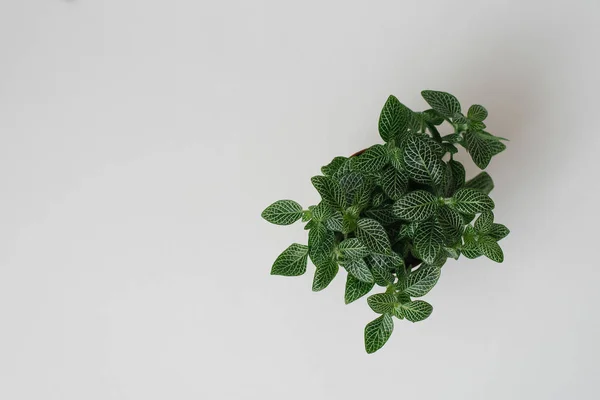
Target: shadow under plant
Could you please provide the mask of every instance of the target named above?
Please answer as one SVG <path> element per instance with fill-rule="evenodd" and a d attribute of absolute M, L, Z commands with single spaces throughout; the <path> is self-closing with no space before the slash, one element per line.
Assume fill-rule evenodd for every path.
<path fill-rule="evenodd" d="M 506 149 L 502 139 L 486 131 L 487 110 L 481 105 L 472 105 L 464 115 L 459 101 L 449 93 L 427 90 L 421 94 L 432 109 L 414 113 L 391 95 L 385 104 L 379 118 L 379 133 L 385 144 L 376 144 L 350 157 L 336 157 L 320 170 L 323 174 L 310 179 L 322 198 L 318 204 L 305 209 L 293 200 L 279 200 L 265 209 L 261 217 L 274 224 L 289 225 L 301 219 L 308 231 L 308 245 L 293 243 L 277 257 L 271 271 L 272 275 L 297 276 L 306 273 L 308 257 L 316 267 L 312 288 L 316 292 L 327 287 L 338 273 L 340 266 L 347 271 L 345 298 L 346 305 L 368 294 L 376 285 L 383 288 L 383 292 L 368 296 L 367 301 L 371 309 L 381 315 L 366 325 L 364 336 L 366 352 L 372 353 L 381 348 L 392 334 L 395 318 L 416 322 L 429 318 L 434 308 L 426 301 L 412 299 L 426 295 L 435 285 L 448 258 L 475 258 L 483 256 L 500 263 L 505 258 L 498 242 L 510 232 L 505 226 L 494 222 L 494 202 L 488 195 L 495 185 L 487 172 L 482 172 L 467 182 L 464 165 L 453 158 L 459 146 L 464 147 L 477 167 L 484 170 L 495 155 Z"/>

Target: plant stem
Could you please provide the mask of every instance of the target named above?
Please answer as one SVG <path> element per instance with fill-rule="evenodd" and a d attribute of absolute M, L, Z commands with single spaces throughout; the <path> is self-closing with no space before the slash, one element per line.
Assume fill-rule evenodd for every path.
<path fill-rule="evenodd" d="M 442 143 L 441 135 L 440 134 L 438 130 L 436 129 L 434 125 L 430 123 L 426 123 L 428 128 L 432 134 L 433 137 L 437 142 Z"/>

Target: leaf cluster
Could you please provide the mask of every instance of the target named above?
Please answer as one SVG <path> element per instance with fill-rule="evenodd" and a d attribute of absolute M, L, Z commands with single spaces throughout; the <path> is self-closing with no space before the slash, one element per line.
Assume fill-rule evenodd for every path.
<path fill-rule="evenodd" d="M 352 157 L 336 157 L 321 169 L 322 174 L 311 178 L 312 184 L 322 197 L 320 202 L 305 209 L 294 200 L 279 200 L 263 210 L 262 217 L 273 224 L 288 225 L 302 219 L 308 232 L 308 245 L 294 243 L 281 253 L 273 265 L 271 275 L 297 276 L 306 273 L 308 258 L 315 267 L 312 289 L 317 292 L 327 287 L 342 268 L 347 272 L 344 298 L 346 305 L 366 295 L 376 286 L 383 288 L 383 292 L 368 296 L 367 302 L 371 309 L 380 316 L 366 325 L 364 335 L 366 352 L 373 353 L 385 344 L 393 331 L 394 318 L 417 322 L 428 318 L 434 308 L 426 301 L 414 299 L 426 295 L 438 281 L 442 267 L 448 258 L 458 259 L 462 255 L 471 259 L 483 256 L 502 263 L 504 256 L 498 242 L 510 232 L 505 226 L 494 222 L 494 201 L 488 196 L 494 185 L 491 177 L 484 171 L 467 181 L 464 166 L 453 158 L 462 146 L 480 169 L 486 169 L 492 157 L 505 149 L 504 139 L 487 132 L 484 121 L 488 114 L 484 106 L 474 105 L 463 115 L 459 101 L 449 93 L 427 90 L 421 94 L 431 108 L 421 112 L 412 111 L 393 96 L 389 97 L 381 112 L 378 128 L 384 143 L 376 144 Z M 453 130 L 443 137 L 439 130 L 448 126 Z"/>

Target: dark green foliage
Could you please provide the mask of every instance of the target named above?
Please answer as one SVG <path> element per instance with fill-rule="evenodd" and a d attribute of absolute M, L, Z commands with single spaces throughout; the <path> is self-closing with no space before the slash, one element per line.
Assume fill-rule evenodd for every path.
<path fill-rule="evenodd" d="M 481 105 L 472 105 L 465 114 L 458 100 L 447 92 L 423 91 L 422 95 L 431 108 L 421 112 L 413 112 L 392 95 L 388 98 L 380 115 L 378 129 L 384 144 L 375 144 L 360 154 L 349 158 L 340 156 L 321 168 L 322 175 L 312 177 L 312 183 L 321 196 L 321 203 L 304 209 L 292 200 L 278 200 L 262 212 L 263 218 L 275 224 L 286 225 L 302 220 L 308 233 L 308 246 L 294 243 L 278 257 L 270 272 L 275 275 L 296 276 L 305 273 L 308 258 L 316 267 L 312 287 L 315 292 L 326 288 L 339 272 L 340 266 L 347 271 L 344 297 L 346 305 L 368 294 L 375 285 L 385 288 L 384 292 L 372 295 L 366 299 L 372 310 L 381 315 L 365 327 L 365 349 L 372 354 L 384 345 L 393 331 L 393 317 L 414 322 L 426 319 L 434 309 L 425 301 L 411 299 L 426 295 L 438 282 L 442 267 L 448 258 L 458 259 L 461 255 L 471 259 L 483 256 L 500 263 L 505 257 L 497 242 L 510 232 L 505 226 L 494 222 L 494 201 L 488 196 L 495 184 L 485 170 L 467 181 L 464 166 L 453 158 L 460 146 L 464 147 L 476 165 L 483 169 L 489 164 L 492 157 L 505 149 L 504 139 L 488 133 L 484 122 L 489 112 Z M 454 129 L 443 136 L 439 133 L 447 125 Z"/>

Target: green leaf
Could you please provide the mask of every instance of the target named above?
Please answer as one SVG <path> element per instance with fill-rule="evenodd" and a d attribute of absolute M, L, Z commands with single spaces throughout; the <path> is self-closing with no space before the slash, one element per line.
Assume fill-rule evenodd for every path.
<path fill-rule="evenodd" d="M 444 239 L 442 228 L 433 221 L 429 220 L 430 221 L 421 222 L 418 226 L 415 233 L 413 242 L 414 248 L 423 262 L 431 264 L 435 262 L 441 252 Z"/>
<path fill-rule="evenodd" d="M 374 189 L 374 185 L 369 181 L 367 180 L 356 190 L 352 198 L 349 203 L 362 209 L 368 206 L 370 202 L 372 193 Z"/>
<path fill-rule="evenodd" d="M 324 174 L 323 175 L 332 177 L 342 166 L 348 158 L 339 156 L 333 159 L 328 165 L 322 167 L 320 171 Z"/>
<path fill-rule="evenodd" d="M 334 173 L 332 177 L 337 180 L 338 180 L 345 175 L 349 173 L 353 170 L 352 166 L 354 159 L 356 158 L 353 157 L 346 159 L 336 172 Z"/>
<path fill-rule="evenodd" d="M 422 96 L 426 101 L 432 108 L 443 116 L 449 118 L 453 117 L 457 113 L 461 113 L 461 107 L 459 102 L 454 96 L 450 94 L 445 92 L 428 90 L 421 91 Z"/>
<path fill-rule="evenodd" d="M 448 256 L 454 259 L 458 259 L 460 255 L 460 251 L 454 248 L 447 247 L 443 247 L 446 252 Z"/>
<path fill-rule="evenodd" d="M 386 199 L 386 195 L 384 193 L 378 192 L 373 195 L 372 202 L 372 206 L 378 208 L 376 207 L 380 207 L 383 204 Z"/>
<path fill-rule="evenodd" d="M 492 191 L 494 187 L 494 183 L 491 177 L 487 172 L 483 171 L 465 183 L 464 187 L 466 188 L 475 189 L 480 191 L 487 195 Z"/>
<path fill-rule="evenodd" d="M 444 121 L 444 120 L 443 116 L 436 111 L 432 109 L 422 111 L 422 115 L 424 119 L 428 122 L 432 123 L 434 125 L 441 125 Z"/>
<path fill-rule="evenodd" d="M 388 154 L 389 160 L 392 166 L 401 172 L 404 172 L 403 161 L 403 152 L 401 148 L 395 147 L 389 147 L 388 145 Z"/>
<path fill-rule="evenodd" d="M 494 156 L 500 153 L 506 149 L 506 145 L 503 143 L 498 141 L 494 141 L 489 143 L 490 148 Z"/>
<path fill-rule="evenodd" d="M 487 118 L 488 114 L 488 112 L 483 106 L 475 104 L 470 107 L 467 114 L 468 118 L 474 121 L 482 122 L 483 121 Z"/>
<path fill-rule="evenodd" d="M 352 275 L 360 281 L 369 283 L 374 282 L 374 278 L 372 274 L 367 265 L 363 259 L 354 259 L 344 263 L 343 265 L 347 272 Z"/>
<path fill-rule="evenodd" d="M 473 189 L 465 188 L 458 190 L 452 198 L 452 202 L 450 204 L 458 211 L 465 214 L 475 214 L 491 210 L 495 207 L 493 200 L 488 196 L 480 191 Z"/>
<path fill-rule="evenodd" d="M 464 125 L 468 123 L 468 121 L 466 117 L 461 113 L 457 113 L 453 115 L 452 119 L 453 123 L 460 125 Z"/>
<path fill-rule="evenodd" d="M 474 131 L 480 131 L 486 128 L 486 124 L 482 122 L 470 120 L 468 126 L 469 130 Z"/>
<path fill-rule="evenodd" d="M 313 228 L 318 222 L 310 220 L 304 227 L 304 230 L 309 230 Z"/>
<path fill-rule="evenodd" d="M 364 153 L 357 157 L 352 166 L 357 170 L 365 173 L 369 173 L 381 170 L 388 162 L 388 155 L 385 146 L 377 144 L 369 148 Z"/>
<path fill-rule="evenodd" d="M 491 144 L 490 146 L 491 141 L 484 139 L 472 132 L 467 132 L 464 134 L 465 140 L 464 144 L 467 150 L 471 156 L 474 162 L 479 168 L 484 169 L 488 166 L 490 161 L 494 154 L 493 150 Z"/>
<path fill-rule="evenodd" d="M 339 269 L 338 265 L 332 260 L 323 263 L 316 268 L 315 272 L 312 286 L 312 290 L 316 292 L 324 289 L 330 284 L 337 274 Z"/>
<path fill-rule="evenodd" d="M 302 206 L 296 202 L 291 200 L 279 200 L 269 206 L 262 212 L 261 216 L 269 222 L 278 225 L 289 225 L 299 220 L 303 215 Z"/>
<path fill-rule="evenodd" d="M 373 255 L 368 256 L 365 260 L 373 275 L 375 283 L 380 286 L 386 287 L 393 282 L 395 278 L 390 270 L 390 265 L 393 265 L 393 261 L 391 256 L 375 254 L 371 254 Z M 398 256 L 396 257 L 403 262 L 402 258 Z M 396 254 L 392 252 L 394 255 Z"/>
<path fill-rule="evenodd" d="M 502 239 L 507 236 L 510 232 L 508 228 L 505 226 L 501 224 L 494 223 L 490 229 L 488 233 L 488 235 L 497 241 Z"/>
<path fill-rule="evenodd" d="M 473 259 L 477 258 L 483 255 L 480 250 L 476 242 L 469 242 L 464 244 L 461 248 L 461 254 L 463 254 L 466 258 Z"/>
<path fill-rule="evenodd" d="M 408 303 L 404 303 L 400 305 L 402 312 L 406 319 L 412 322 L 416 322 L 421 321 L 427 318 L 432 314 L 433 308 L 430 304 L 426 302 L 421 300 L 413 301 Z"/>
<path fill-rule="evenodd" d="M 302 214 L 301 222 L 307 222 L 311 220 L 312 218 L 312 212 L 309 208 L 309 210 L 304 210 Z"/>
<path fill-rule="evenodd" d="M 342 226 L 343 219 L 342 214 L 339 212 L 334 212 L 334 214 L 324 222 L 324 224 L 327 228 L 328 229 L 332 231 L 341 232 L 343 231 L 343 224 Z"/>
<path fill-rule="evenodd" d="M 356 238 L 350 238 L 342 241 L 338 246 L 338 248 L 342 256 L 347 260 L 351 260 L 365 257 L 370 253 L 368 249 L 364 246 L 360 240 Z"/>
<path fill-rule="evenodd" d="M 417 270 L 410 273 L 407 278 L 398 285 L 398 289 L 407 294 L 413 297 L 421 297 L 425 295 L 435 286 L 439 279 L 441 272 L 441 268 L 426 265 L 422 265 Z"/>
<path fill-rule="evenodd" d="M 366 353 L 372 354 L 378 350 L 387 342 L 393 331 L 393 320 L 391 316 L 387 314 L 383 314 L 366 325 L 364 335 Z"/>
<path fill-rule="evenodd" d="M 295 243 L 291 245 L 279 255 L 273 265 L 271 272 L 272 275 L 292 276 L 298 276 L 304 274 L 307 266 L 308 250 L 308 246 Z"/>
<path fill-rule="evenodd" d="M 334 211 L 330 205 L 324 202 L 320 202 L 318 205 L 311 210 L 312 214 L 312 219 L 318 222 L 323 222 L 325 221 L 334 215 Z"/>
<path fill-rule="evenodd" d="M 375 208 L 365 211 L 365 215 L 370 218 L 375 220 L 383 225 L 389 225 L 399 220 L 395 215 L 391 206 L 385 206 L 387 207 Z"/>
<path fill-rule="evenodd" d="M 455 243 L 461 238 L 464 227 L 462 216 L 456 211 L 446 206 L 441 207 L 438 213 L 438 220 L 443 232 L 445 239 L 446 237 L 445 243 L 451 245 Z"/>
<path fill-rule="evenodd" d="M 455 154 L 458 153 L 458 148 L 454 145 L 450 143 L 442 143 L 442 147 L 445 153 Z"/>
<path fill-rule="evenodd" d="M 383 171 L 382 179 L 381 184 L 382 188 L 387 196 L 393 200 L 397 200 L 406 192 L 408 184 L 408 177 L 406 173 L 398 170 L 391 165 L 386 167 Z"/>
<path fill-rule="evenodd" d="M 319 223 L 309 230 L 308 240 L 309 256 L 314 265 L 318 266 L 332 259 L 333 255 L 335 236 L 333 232 L 328 230 L 324 225 Z"/>
<path fill-rule="evenodd" d="M 387 270 L 397 270 L 404 267 L 404 261 L 401 256 L 396 253 L 392 251 L 384 254 L 380 253 L 371 253 L 366 259 L 370 266 L 377 266 Z"/>
<path fill-rule="evenodd" d="M 413 239 L 416 229 L 418 226 L 418 222 L 411 222 L 411 223 L 404 225 L 401 226 L 400 231 L 398 237 L 398 239 L 402 239 L 406 238 Z"/>
<path fill-rule="evenodd" d="M 429 192 L 422 190 L 416 190 L 407 194 L 394 203 L 393 208 L 394 214 L 398 217 L 410 221 L 423 221 L 431 217 L 435 212 L 439 206 L 437 198 Z"/>
<path fill-rule="evenodd" d="M 350 274 L 348 274 L 345 287 L 345 303 L 349 304 L 360 298 L 370 292 L 374 286 L 374 282 L 363 282 L 357 279 Z"/>
<path fill-rule="evenodd" d="M 344 196 L 341 188 L 338 182 L 330 177 L 322 176 L 315 176 L 311 178 L 312 184 L 317 190 L 325 203 L 335 208 L 341 209 L 345 208 L 346 204 Z"/>
<path fill-rule="evenodd" d="M 455 134 L 450 134 L 443 137 L 442 138 L 443 141 L 451 143 L 458 143 L 462 142 L 463 138 L 461 137 L 463 136 L 458 133 L 453 133 Z"/>
<path fill-rule="evenodd" d="M 352 206 L 345 210 L 343 215 L 342 228 L 342 233 L 346 234 L 355 231 L 358 219 L 360 215 L 360 208 L 356 206 Z"/>
<path fill-rule="evenodd" d="M 475 230 L 476 230 L 481 233 L 485 233 L 489 232 L 493 225 L 494 217 L 494 215 L 492 211 L 488 211 L 481 214 L 475 222 L 474 226 Z"/>
<path fill-rule="evenodd" d="M 498 244 L 493 238 L 486 236 L 481 236 L 477 242 L 477 245 L 482 254 L 491 260 L 500 263 L 502 263 L 504 259 L 503 251 Z"/>
<path fill-rule="evenodd" d="M 465 178 L 466 174 L 464 166 L 461 163 L 454 160 L 449 160 L 448 164 L 452 170 L 453 184 L 452 192 L 454 192 L 460 188 L 465 184 Z"/>
<path fill-rule="evenodd" d="M 367 298 L 367 302 L 370 308 L 375 312 L 379 314 L 392 314 L 395 307 L 397 303 L 397 299 L 395 295 L 391 293 L 380 293 L 378 294 L 374 294 Z"/>
<path fill-rule="evenodd" d="M 390 248 L 390 242 L 386 232 L 382 225 L 378 222 L 372 219 L 364 218 L 357 221 L 356 237 L 369 249 L 380 253 L 386 253 Z"/>
<path fill-rule="evenodd" d="M 401 133 L 406 129 L 408 121 L 408 109 L 400 103 L 398 99 L 392 95 L 390 95 L 387 100 L 381 112 L 379 120 L 379 132 L 382 138 L 386 142 L 388 142 Z"/>
<path fill-rule="evenodd" d="M 438 185 L 441 181 L 443 176 L 443 164 L 440 158 L 437 157 L 433 150 L 431 145 L 422 139 L 414 136 L 409 138 L 403 154 L 406 170 L 411 178 L 417 182 L 421 183 Z"/>

